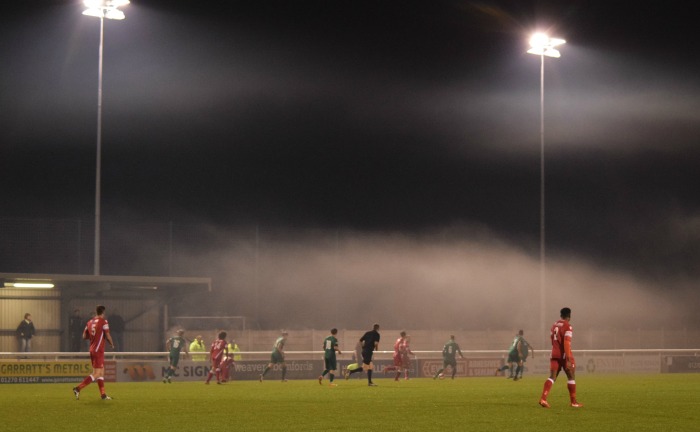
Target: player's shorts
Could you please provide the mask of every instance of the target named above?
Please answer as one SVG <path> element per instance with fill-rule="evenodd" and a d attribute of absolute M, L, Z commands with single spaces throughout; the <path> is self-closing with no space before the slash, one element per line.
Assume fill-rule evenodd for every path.
<path fill-rule="evenodd" d="M 331 358 L 325 358 L 324 356 L 324 363 L 325 369 L 331 371 L 335 371 L 337 368 L 337 360 L 335 356 Z"/>
<path fill-rule="evenodd" d="M 402 365 L 402 359 L 400 354 L 396 353 L 393 356 L 393 362 L 394 366 L 399 367 L 403 366 Z"/>
<path fill-rule="evenodd" d="M 508 358 L 507 362 L 510 363 L 516 363 L 520 361 L 520 359 L 517 351 L 512 351 L 508 353 Z"/>
<path fill-rule="evenodd" d="M 451 366 L 452 368 L 456 370 L 457 366 L 456 358 L 444 358 L 443 361 L 443 369 L 447 367 L 447 366 Z"/>
<path fill-rule="evenodd" d="M 362 354 L 363 364 L 371 365 L 373 354 L 373 351 L 363 351 Z"/>
<path fill-rule="evenodd" d="M 179 353 L 177 354 L 171 354 L 173 353 L 169 354 L 169 365 L 175 368 L 178 366 L 180 355 L 179 357 Z"/>
<path fill-rule="evenodd" d="M 284 357 L 280 351 L 274 350 L 271 355 L 271 363 L 275 364 L 284 362 Z"/>
<path fill-rule="evenodd" d="M 564 359 L 550 359 L 550 371 L 559 373 L 558 372 L 565 369 L 566 367 L 566 360 Z"/>
<path fill-rule="evenodd" d="M 407 355 L 403 355 L 400 359 L 400 364 L 402 368 L 406 369 L 410 369 L 411 363 L 410 357 Z"/>
<path fill-rule="evenodd" d="M 96 369 L 100 369 L 104 368 L 104 352 L 90 352 L 90 356 L 92 365 L 92 367 Z"/>

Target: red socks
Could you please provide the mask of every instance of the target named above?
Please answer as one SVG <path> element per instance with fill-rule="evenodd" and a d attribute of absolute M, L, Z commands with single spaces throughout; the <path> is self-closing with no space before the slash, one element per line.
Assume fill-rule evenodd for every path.
<path fill-rule="evenodd" d="M 103 396 L 105 395 L 104 382 L 104 377 L 103 379 L 102 377 L 97 379 L 97 383 L 99 390 L 100 394 Z"/>
<path fill-rule="evenodd" d="M 93 375 L 90 375 L 86 377 L 77 387 L 79 391 L 90 384 L 94 381 L 94 378 L 91 376 Z"/>
<path fill-rule="evenodd" d="M 546 400 L 554 382 L 554 381 L 550 378 L 545 381 L 542 394 L 540 399 Z"/>
<path fill-rule="evenodd" d="M 567 382 L 567 387 L 570 395 L 570 399 L 572 403 L 576 403 L 576 384 L 574 380 L 572 380 Z"/>

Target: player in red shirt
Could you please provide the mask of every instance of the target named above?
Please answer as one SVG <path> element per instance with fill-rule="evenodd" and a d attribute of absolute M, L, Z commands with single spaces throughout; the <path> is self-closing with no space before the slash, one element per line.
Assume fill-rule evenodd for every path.
<path fill-rule="evenodd" d="M 563 369 L 567 376 L 567 386 L 569 391 L 571 407 L 578 408 L 584 406 L 576 401 L 575 364 L 574 356 L 571 351 L 571 342 L 573 329 L 569 322 L 571 317 L 571 309 L 566 307 L 561 309 L 560 314 L 561 319 L 554 323 L 551 329 L 550 336 L 552 343 L 552 349 L 550 361 L 550 377 L 545 381 L 543 391 L 539 403 L 544 408 L 551 407 L 547 401 L 547 397 L 559 373 Z"/>
<path fill-rule="evenodd" d="M 405 379 L 408 379 L 408 372 L 410 368 L 410 361 L 409 354 L 412 354 L 410 347 L 410 338 L 405 331 L 402 331 L 399 338 L 395 341 L 393 359 L 393 365 L 385 367 L 383 370 L 385 374 L 391 371 L 396 371 L 395 381 L 398 381 L 402 371 L 403 370 L 405 374 Z"/>
<path fill-rule="evenodd" d="M 106 341 L 114 350 L 115 346 L 111 337 L 108 323 L 104 316 L 105 306 L 99 305 L 96 308 L 96 316 L 89 320 L 83 332 L 83 339 L 90 340 L 90 356 L 93 369 L 92 374 L 86 377 L 78 386 L 72 389 L 76 399 L 79 399 L 80 391 L 92 382 L 97 381 L 100 394 L 103 400 L 112 400 L 105 392 L 104 385 L 104 354 Z"/>
<path fill-rule="evenodd" d="M 205 384 L 209 384 L 212 377 L 216 374 L 217 384 L 221 384 L 222 379 L 221 372 L 221 363 L 228 355 L 228 344 L 226 340 L 227 334 L 224 330 L 218 334 L 218 339 L 213 342 L 211 346 L 210 352 L 211 368 L 208 374 Z"/>
<path fill-rule="evenodd" d="M 404 372 L 404 377 L 406 381 L 410 378 L 408 376 L 411 364 L 409 355 L 413 355 L 413 353 L 410 349 L 410 339 L 411 339 L 410 335 L 406 335 L 403 343 L 400 348 L 401 360 L 401 368 Z M 398 380 L 398 375 L 395 379 Z"/>

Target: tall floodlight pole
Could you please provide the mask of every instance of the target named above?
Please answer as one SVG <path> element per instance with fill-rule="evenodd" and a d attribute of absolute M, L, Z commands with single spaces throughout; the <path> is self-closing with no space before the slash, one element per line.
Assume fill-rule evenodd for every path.
<path fill-rule="evenodd" d="M 124 13 L 117 8 L 129 4 L 130 0 L 85 0 L 84 3 L 87 8 L 83 12 L 84 15 L 96 17 L 100 19 L 100 33 L 98 63 L 98 86 L 97 119 L 96 160 L 95 201 L 95 221 L 94 256 L 94 275 L 100 275 L 101 227 L 101 166 L 102 136 L 102 92 L 104 29 L 104 19 L 123 20 L 125 17 Z"/>
<path fill-rule="evenodd" d="M 545 146 L 544 117 L 544 57 L 560 58 L 561 54 L 556 47 L 565 43 L 565 40 L 557 38 L 551 38 L 543 33 L 536 33 L 530 39 L 529 43 L 531 47 L 527 52 L 536 55 L 540 55 L 540 169 L 540 330 L 542 335 L 546 334 L 545 316 L 546 310 L 545 256 L 545 160 L 544 156 Z"/>

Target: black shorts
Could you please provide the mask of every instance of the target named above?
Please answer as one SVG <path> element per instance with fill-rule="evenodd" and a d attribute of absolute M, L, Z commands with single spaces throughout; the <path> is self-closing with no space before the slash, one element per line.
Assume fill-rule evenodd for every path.
<path fill-rule="evenodd" d="M 362 355 L 363 364 L 369 364 L 372 362 L 373 352 L 374 351 L 364 351 L 363 350 Z"/>
<path fill-rule="evenodd" d="M 451 366 L 452 368 L 456 370 L 457 366 L 456 359 L 454 358 L 446 358 L 444 359 L 443 360 L 443 368 L 446 368 L 447 366 Z"/>

